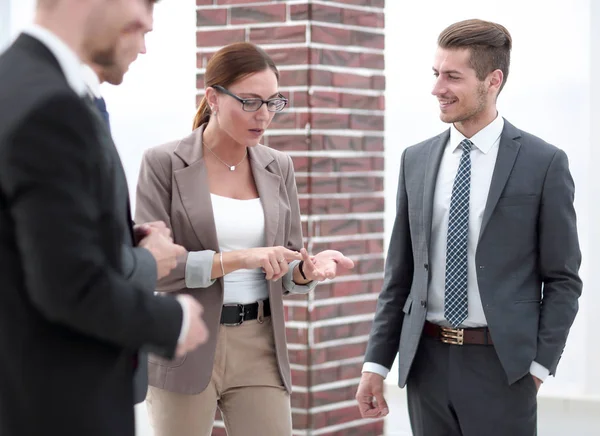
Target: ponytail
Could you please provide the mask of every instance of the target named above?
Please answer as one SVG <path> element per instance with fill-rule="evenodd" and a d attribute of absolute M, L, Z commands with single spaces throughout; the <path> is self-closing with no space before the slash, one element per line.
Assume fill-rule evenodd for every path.
<path fill-rule="evenodd" d="M 210 118 L 210 109 L 205 95 L 201 101 L 200 105 L 195 116 L 193 123 L 193 130 L 208 122 Z"/>

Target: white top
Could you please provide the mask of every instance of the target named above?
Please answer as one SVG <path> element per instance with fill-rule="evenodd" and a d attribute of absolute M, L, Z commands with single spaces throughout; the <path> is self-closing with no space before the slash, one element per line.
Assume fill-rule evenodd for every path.
<path fill-rule="evenodd" d="M 264 212 L 260 198 L 245 200 L 234 199 L 217 195 L 211 193 L 211 197 L 214 217 L 220 252 L 224 252 L 261 247 L 265 247 L 265 221 Z M 268 298 L 268 285 L 261 267 L 253 270 L 241 269 L 224 275 L 224 304 L 233 303 L 247 304 Z"/>
<path fill-rule="evenodd" d="M 451 124 L 450 137 L 443 154 L 436 182 L 433 205 L 430 253 L 430 264 L 431 278 L 428 289 L 427 320 L 433 323 L 450 326 L 444 315 L 446 249 L 450 202 L 454 180 L 458 170 L 462 149 L 459 145 L 463 139 L 469 139 L 474 144 L 470 153 L 471 163 L 471 182 L 469 227 L 467 252 L 468 262 L 468 317 L 460 327 L 479 327 L 487 325 L 479 291 L 476 271 L 475 256 L 484 212 L 498 153 L 501 134 L 504 126 L 504 119 L 498 114 L 495 120 L 471 137 L 467 138 Z M 386 377 L 390 369 L 372 362 L 366 362 L 363 367 L 363 372 L 373 372 Z M 543 381 L 549 374 L 548 369 L 533 361 L 529 372 Z"/>

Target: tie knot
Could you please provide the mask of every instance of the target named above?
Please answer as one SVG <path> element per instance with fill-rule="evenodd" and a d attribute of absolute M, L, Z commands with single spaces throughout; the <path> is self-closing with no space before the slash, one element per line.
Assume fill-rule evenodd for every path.
<path fill-rule="evenodd" d="M 95 105 L 101 113 L 106 112 L 107 110 L 105 101 L 102 97 L 98 98 L 94 97 L 94 103 Z"/>
<path fill-rule="evenodd" d="M 471 151 L 473 144 L 470 140 L 466 139 L 465 139 L 461 141 L 460 146 L 461 146 L 464 153 L 468 153 Z"/>

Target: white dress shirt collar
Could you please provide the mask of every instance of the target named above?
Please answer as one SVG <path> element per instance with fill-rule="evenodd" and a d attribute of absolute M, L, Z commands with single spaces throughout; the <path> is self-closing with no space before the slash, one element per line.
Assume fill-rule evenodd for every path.
<path fill-rule="evenodd" d="M 76 53 L 56 35 L 50 31 L 38 25 L 32 25 L 22 32 L 38 40 L 47 47 L 50 52 L 54 55 L 70 87 L 80 96 L 84 96 L 86 92 L 86 85 L 82 74 L 81 61 Z"/>
<path fill-rule="evenodd" d="M 487 154 L 501 135 L 504 125 L 504 119 L 498 114 L 492 122 L 478 132 L 471 138 L 467 138 L 460 132 L 456 128 L 453 123 L 450 128 L 450 138 L 449 145 L 454 151 L 464 139 L 470 139 L 474 146 L 482 152 L 482 153 Z"/>
<path fill-rule="evenodd" d="M 101 89 L 101 85 L 100 80 L 98 76 L 94 70 L 88 65 L 84 64 L 82 67 L 82 72 L 87 88 L 88 92 L 90 92 L 93 97 L 98 98 L 102 98 Z"/>

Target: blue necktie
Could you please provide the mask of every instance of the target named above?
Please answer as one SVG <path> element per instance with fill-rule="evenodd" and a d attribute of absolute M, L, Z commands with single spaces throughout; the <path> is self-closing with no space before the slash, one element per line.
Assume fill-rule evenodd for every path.
<path fill-rule="evenodd" d="M 105 121 L 107 126 L 110 132 L 110 121 L 109 114 L 107 110 L 105 101 L 102 97 L 98 98 L 94 97 L 93 102 Z"/>
<path fill-rule="evenodd" d="M 470 153 L 473 143 L 465 138 L 460 144 L 463 151 L 456 177 L 454 181 L 450 205 L 447 241 L 445 283 L 445 293 L 444 316 L 454 328 L 458 328 L 468 315 L 467 280 L 467 273 L 468 261 L 467 254 L 469 223 L 469 214 L 471 175 L 471 166 Z"/>

